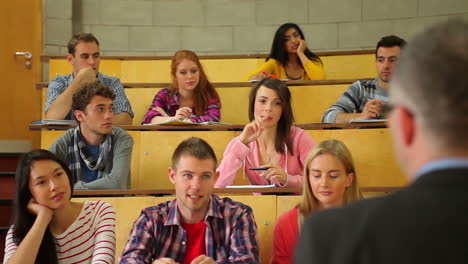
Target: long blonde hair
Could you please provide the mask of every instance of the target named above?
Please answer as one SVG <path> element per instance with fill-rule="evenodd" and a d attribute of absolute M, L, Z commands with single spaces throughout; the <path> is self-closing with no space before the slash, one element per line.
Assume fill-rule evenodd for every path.
<path fill-rule="evenodd" d="M 346 174 L 353 173 L 354 175 L 353 180 L 350 186 L 346 188 L 344 195 L 344 205 L 352 201 L 362 198 L 362 195 L 360 191 L 357 178 L 354 164 L 351 153 L 344 143 L 338 140 L 333 139 L 322 141 L 313 148 L 308 157 L 304 169 L 304 180 L 302 200 L 298 205 L 298 209 L 303 215 L 307 215 L 315 211 L 319 208 L 319 202 L 313 193 L 310 185 L 309 174 L 309 166 L 313 159 L 322 154 L 332 154 L 344 165 Z"/>

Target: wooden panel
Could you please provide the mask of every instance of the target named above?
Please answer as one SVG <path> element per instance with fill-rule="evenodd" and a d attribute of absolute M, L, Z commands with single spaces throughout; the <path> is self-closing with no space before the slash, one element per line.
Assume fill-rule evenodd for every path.
<path fill-rule="evenodd" d="M 131 183 L 130 188 L 134 189 L 136 187 L 134 186 L 139 186 L 139 175 L 138 177 L 139 172 L 140 146 L 140 132 L 138 131 L 127 131 L 133 138 L 134 142 L 132 150 L 131 164 L 130 179 Z"/>
<path fill-rule="evenodd" d="M 211 59 L 201 60 L 201 63 L 208 77 L 211 82 L 241 82 L 247 73 L 256 69 L 258 64 L 258 59 L 252 58 L 248 58 L 244 59 Z M 152 61 L 122 61 L 123 82 L 149 82 L 168 83 L 172 82 L 170 71 L 171 60 L 154 60 Z"/>
<path fill-rule="evenodd" d="M 274 227 L 276 223 L 276 196 L 268 195 L 251 195 L 249 196 L 235 196 L 231 198 L 234 200 L 243 203 L 251 207 L 253 211 L 258 230 L 258 241 L 260 249 L 260 255 L 261 263 L 270 263 L 272 248 L 273 233 Z"/>
<path fill-rule="evenodd" d="M 67 131 L 65 130 L 42 130 L 41 133 L 41 148 L 44 149 L 49 149 L 49 148 L 53 143 L 57 139 Z"/>
<path fill-rule="evenodd" d="M 323 113 L 332 105 L 336 102 L 341 95 L 350 85 L 318 85 L 316 86 L 289 86 L 292 96 L 292 102 L 296 123 L 320 123 Z"/>
<path fill-rule="evenodd" d="M 143 61 L 122 61 L 121 65 L 122 69 L 121 68 L 122 76 L 121 81 L 124 82 L 155 82 L 170 83 L 172 82 L 170 74 L 170 60 L 145 60 Z"/>
<path fill-rule="evenodd" d="M 253 71 L 258 68 L 258 63 L 259 59 L 253 59 L 227 59 L 221 60 L 217 59 L 211 60 L 202 60 L 201 62 L 210 81 L 213 82 L 242 82 L 244 78 L 248 73 Z M 262 63 L 265 59 L 261 59 Z"/>
<path fill-rule="evenodd" d="M 134 88 L 130 89 L 125 89 L 125 92 L 134 112 L 134 117 L 131 125 L 140 125 L 143 120 L 143 118 L 146 113 L 151 105 L 155 95 L 162 89 L 160 88 Z"/>
<path fill-rule="evenodd" d="M 323 62 L 327 80 L 328 79 L 358 79 L 375 78 L 376 75 L 375 56 L 374 54 L 364 54 L 362 55 L 351 55 L 329 56 L 325 56 L 321 57 Z"/>
<path fill-rule="evenodd" d="M 68 75 L 72 73 L 73 69 L 66 59 L 51 59 L 49 62 L 49 81 L 59 75 Z M 101 59 L 100 66 L 99 68 L 100 72 L 106 75 L 121 78 L 121 68 L 122 68 L 120 60 L 105 60 Z"/>
<path fill-rule="evenodd" d="M 290 196 L 277 196 L 277 214 L 276 216 L 277 218 L 287 211 L 294 207 L 303 200 L 301 195 L 292 195 Z"/>
<path fill-rule="evenodd" d="M 152 131 L 150 132 L 142 131 L 140 135 L 140 161 L 139 186 L 135 187 L 137 189 L 173 189 L 173 186 L 168 177 L 168 167 L 171 166 L 171 157 L 178 144 L 189 137 L 199 137 L 207 141 L 213 148 L 220 163 L 224 150 L 227 145 L 234 136 L 234 132 L 230 131 Z"/>
<path fill-rule="evenodd" d="M 316 142 L 328 139 L 337 139 L 343 141 L 351 151 L 356 167 L 357 175 L 360 186 L 399 186 L 406 185 L 408 181 L 400 169 L 395 159 L 390 133 L 389 129 L 345 129 L 341 130 L 309 130 L 308 132 Z"/>
<path fill-rule="evenodd" d="M 111 204 L 114 208 L 116 212 L 116 227 L 115 231 L 116 235 L 116 243 L 115 260 L 118 260 L 121 255 L 124 248 L 128 240 L 130 232 L 133 226 L 134 221 L 138 218 L 141 213 L 141 210 L 147 207 L 155 205 L 154 197 L 148 196 L 141 196 L 139 197 L 101 197 L 79 198 L 73 198 L 72 201 L 83 202 L 87 200 L 102 200 L 107 202 Z"/>

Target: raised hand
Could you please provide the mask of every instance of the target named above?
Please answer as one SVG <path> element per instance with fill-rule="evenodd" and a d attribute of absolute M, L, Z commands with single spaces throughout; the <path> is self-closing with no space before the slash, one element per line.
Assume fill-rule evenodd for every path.
<path fill-rule="evenodd" d="M 261 120 L 256 118 L 255 120 L 245 126 L 239 138 L 242 143 L 246 145 L 255 140 L 260 136 L 263 131 L 262 122 Z"/>

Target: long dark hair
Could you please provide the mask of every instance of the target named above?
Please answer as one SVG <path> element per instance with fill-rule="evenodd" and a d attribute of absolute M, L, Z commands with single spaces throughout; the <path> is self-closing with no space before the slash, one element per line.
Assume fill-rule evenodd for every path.
<path fill-rule="evenodd" d="M 57 162 L 65 171 L 68 177 L 71 189 L 71 194 L 73 194 L 73 177 L 72 173 L 64 161 L 60 160 L 56 155 L 46 150 L 38 149 L 24 154 L 19 161 L 15 176 L 16 182 L 15 211 L 13 239 L 18 246 L 29 232 L 37 217 L 26 208 L 32 196 L 29 185 L 31 169 L 35 161 L 48 160 Z M 46 230 L 40 246 L 35 263 L 58 263 L 57 255 L 53 236 L 49 229 Z"/>
<path fill-rule="evenodd" d="M 258 89 L 262 86 L 273 90 L 277 93 L 281 100 L 282 106 L 282 112 L 279 122 L 278 120 L 277 131 L 275 141 L 275 150 L 279 153 L 283 153 L 286 155 L 288 153 L 284 153 L 284 144 L 285 144 L 292 156 L 294 153 L 291 137 L 291 127 L 294 122 L 294 117 L 292 108 L 291 103 L 291 95 L 289 90 L 286 84 L 278 79 L 272 78 L 265 78 L 259 82 L 251 89 L 249 97 L 249 120 L 252 121 L 256 118 L 254 116 L 255 100 Z"/>
<path fill-rule="evenodd" d="M 178 65 L 185 59 L 194 62 L 197 66 L 199 70 L 199 81 L 197 86 L 195 87 L 194 91 L 195 99 L 194 97 L 195 104 L 194 108 L 195 114 L 199 115 L 203 115 L 209 105 L 208 104 L 210 99 L 214 98 L 218 99 L 221 109 L 221 104 L 219 95 L 214 87 L 209 81 L 199 60 L 195 52 L 188 50 L 180 50 L 175 53 L 172 59 L 171 66 L 172 86 L 170 87 L 170 91 L 169 98 L 172 98 L 178 88 L 176 77 L 176 73 Z"/>
<path fill-rule="evenodd" d="M 278 28 L 275 34 L 270 53 L 269 57 L 265 60 L 272 58 L 280 62 L 285 67 L 288 63 L 289 58 L 287 50 L 285 46 L 285 37 L 286 31 L 294 27 L 304 41 L 305 39 L 304 34 L 297 24 L 293 23 L 285 23 Z M 315 54 L 307 48 L 304 52 L 305 55 L 308 59 L 322 64 L 322 60 Z M 301 60 L 297 58 L 299 64 L 303 67 Z"/>

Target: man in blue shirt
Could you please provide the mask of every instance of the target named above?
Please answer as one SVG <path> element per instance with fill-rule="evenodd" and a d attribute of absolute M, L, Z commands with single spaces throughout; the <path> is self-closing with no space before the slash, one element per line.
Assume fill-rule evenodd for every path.
<path fill-rule="evenodd" d="M 343 208 L 322 211 L 315 214 L 304 223 L 296 252 L 295 263 L 341 264 L 346 263 L 468 263 L 468 123 L 466 115 L 468 111 L 468 23 L 460 20 L 453 20 L 432 27 L 409 42 L 408 46 L 404 48 L 391 82 L 390 103 L 393 107 L 388 116 L 395 150 L 402 168 L 412 181 L 409 186 L 391 195 L 357 202 Z"/>
<path fill-rule="evenodd" d="M 72 97 L 83 84 L 99 81 L 112 89 L 116 95 L 114 103 L 115 111 L 115 115 L 113 120 L 114 124 L 131 125 L 134 114 L 133 113 L 129 102 L 124 91 L 123 86 L 118 78 L 104 75 L 99 72 L 100 60 L 100 50 L 98 41 L 91 33 L 82 33 L 73 36 L 68 45 L 67 61 L 73 66 L 73 74 L 62 76 L 58 76 L 51 81 L 49 85 L 45 110 L 47 119 L 53 119 L 57 120 L 66 119 L 73 119 L 72 106 Z"/>

